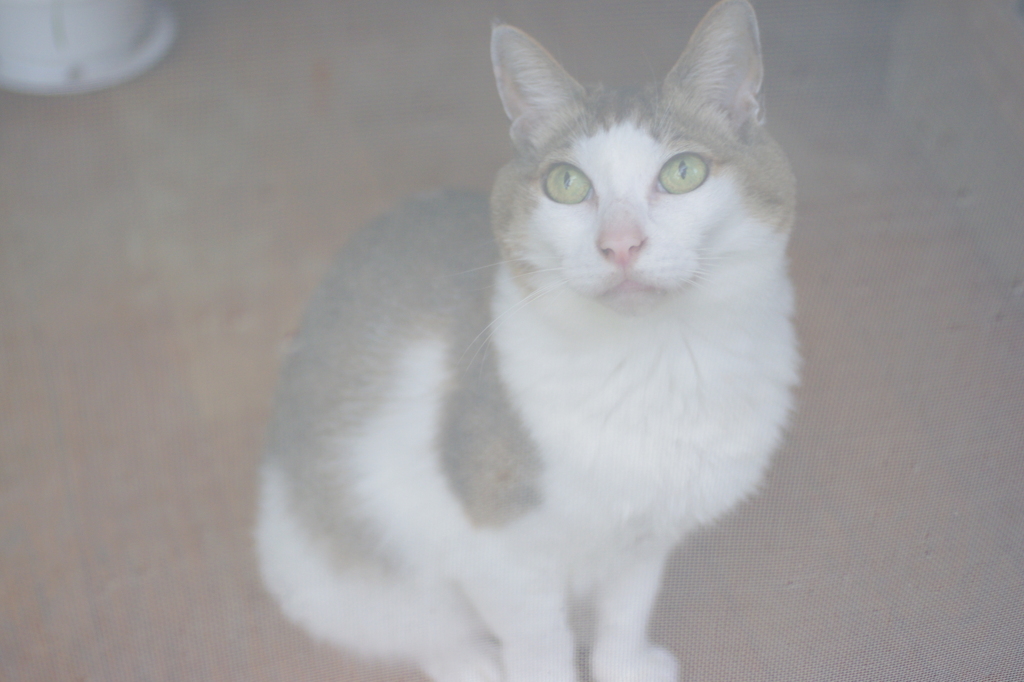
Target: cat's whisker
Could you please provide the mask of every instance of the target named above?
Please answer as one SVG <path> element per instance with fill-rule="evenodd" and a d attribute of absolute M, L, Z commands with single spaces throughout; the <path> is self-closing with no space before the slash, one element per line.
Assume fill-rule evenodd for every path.
<path fill-rule="evenodd" d="M 713 266 L 728 259 L 724 256 L 718 255 L 708 255 L 698 252 L 697 265 L 689 276 L 688 281 L 692 286 L 700 291 L 706 291 L 708 287 L 713 285 L 713 281 L 711 275 L 711 269 L 707 266 Z"/>
<path fill-rule="evenodd" d="M 700 292 L 707 292 L 713 283 L 709 276 L 705 273 L 699 272 L 694 272 L 687 280 L 690 286 Z"/>
<path fill-rule="evenodd" d="M 560 273 L 565 270 L 560 265 L 555 267 L 538 269 L 511 275 L 512 279 L 517 280 L 536 275 L 541 275 L 549 273 Z"/>
<path fill-rule="evenodd" d="M 510 261 L 499 261 L 497 262 L 453 273 L 451 276 L 453 278 L 468 274 L 502 266 Z"/>
<path fill-rule="evenodd" d="M 566 283 L 565 279 L 556 281 L 532 291 L 513 306 L 503 312 L 488 323 L 471 342 L 464 353 L 480 341 L 477 352 L 488 342 L 498 328 L 510 317 L 531 303 Z M 488 334 L 481 342 L 480 336 Z"/>
<path fill-rule="evenodd" d="M 470 349 L 476 346 L 474 353 L 466 365 L 472 365 L 480 352 L 487 344 L 501 325 L 513 315 L 531 303 L 566 283 L 566 280 L 559 280 L 531 292 L 512 307 L 504 311 L 488 323 L 474 338 L 463 352 L 459 359 L 460 363 Z"/>
<path fill-rule="evenodd" d="M 502 267 L 500 266 L 518 262 L 525 262 L 525 259 L 516 258 L 512 258 L 498 261 L 477 267 L 453 273 L 452 277 L 457 277 L 459 276 L 493 268 Z"/>
<path fill-rule="evenodd" d="M 526 271 L 513 274 L 513 278 L 520 278 L 536 274 L 542 274 L 552 272 L 557 272 L 562 270 L 561 266 L 556 266 L 548 268 L 534 268 L 532 262 L 525 258 L 509 258 L 451 274 L 453 278 L 472 273 L 516 263 L 525 263 L 532 266 Z"/>

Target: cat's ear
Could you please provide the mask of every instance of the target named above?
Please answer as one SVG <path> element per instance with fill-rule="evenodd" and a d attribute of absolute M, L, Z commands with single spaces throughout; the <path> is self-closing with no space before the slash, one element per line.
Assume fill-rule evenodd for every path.
<path fill-rule="evenodd" d="M 491 52 L 493 68 L 501 101 L 512 124 L 510 134 L 516 144 L 538 145 L 543 132 L 558 115 L 570 108 L 583 97 L 584 90 L 558 63 L 545 49 L 524 32 L 506 24 L 495 23 L 492 29 Z"/>
<path fill-rule="evenodd" d="M 753 9 L 747 0 L 721 0 L 709 10 L 692 35 L 683 54 L 666 79 L 664 88 L 669 94 L 680 93 L 687 97 L 699 97 L 726 116 L 734 131 L 740 134 L 750 125 L 761 125 L 764 121 L 764 110 L 761 92 L 763 68 L 757 20 Z"/>

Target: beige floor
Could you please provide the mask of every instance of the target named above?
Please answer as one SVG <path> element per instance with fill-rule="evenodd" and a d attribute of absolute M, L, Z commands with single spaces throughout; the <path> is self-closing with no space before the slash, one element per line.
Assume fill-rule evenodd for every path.
<path fill-rule="evenodd" d="M 260 588 L 251 553 L 255 472 L 281 347 L 317 279 L 351 230 L 409 193 L 442 185 L 485 187 L 508 153 L 506 124 L 493 88 L 487 52 L 489 21 L 495 14 L 539 36 L 580 78 L 618 83 L 661 76 L 672 63 L 708 0 L 604 0 L 600 2 L 376 2 L 188 0 L 176 3 L 182 36 L 165 63 L 133 83 L 72 99 L 0 95 L 0 680 L 289 680 L 420 679 L 416 673 L 356 662 L 311 641 L 284 621 Z M 869 0 L 763 0 L 758 3 L 766 52 L 769 124 L 790 152 L 800 184 L 800 214 L 791 248 L 805 366 L 798 417 L 762 495 L 688 543 L 673 564 L 652 632 L 680 655 L 687 680 L 1024 680 L 1024 303 L 1020 283 L 998 277 L 978 249 L 979 229 L 963 216 L 965 198 L 936 181 L 933 165 L 884 101 L 882 83 L 895 4 Z"/>

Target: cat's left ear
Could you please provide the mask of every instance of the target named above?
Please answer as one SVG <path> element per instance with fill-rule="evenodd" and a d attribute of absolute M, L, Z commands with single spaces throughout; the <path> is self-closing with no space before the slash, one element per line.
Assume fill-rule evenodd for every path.
<path fill-rule="evenodd" d="M 495 23 L 492 30 L 491 51 L 492 63 L 500 97 L 506 113 L 512 122 L 510 134 L 516 144 L 538 146 L 552 122 L 558 118 L 560 113 L 570 110 L 584 95 L 584 88 L 569 75 L 545 49 L 524 32 L 506 24 Z"/>
<path fill-rule="evenodd" d="M 741 136 L 748 125 L 761 125 L 764 121 L 764 110 L 761 92 L 763 68 L 758 28 L 755 12 L 747 0 L 721 0 L 709 10 L 692 35 L 683 54 L 666 79 L 663 87 L 667 94 L 678 93 L 686 97 L 699 97 L 726 115 L 734 131 Z"/>

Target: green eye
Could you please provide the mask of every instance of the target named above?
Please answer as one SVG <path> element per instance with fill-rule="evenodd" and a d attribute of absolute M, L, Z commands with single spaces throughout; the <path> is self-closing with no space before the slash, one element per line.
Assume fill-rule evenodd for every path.
<path fill-rule="evenodd" d="M 590 181 L 582 171 L 570 164 L 560 163 L 551 168 L 544 181 L 544 188 L 548 197 L 554 201 L 565 204 L 574 204 L 582 202 L 589 194 L 591 187 Z"/>
<path fill-rule="evenodd" d="M 680 194 L 692 191 L 699 187 L 706 179 L 708 172 L 707 163 L 697 154 L 687 152 L 675 155 L 662 167 L 659 176 L 660 184 L 668 193 Z"/>

